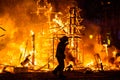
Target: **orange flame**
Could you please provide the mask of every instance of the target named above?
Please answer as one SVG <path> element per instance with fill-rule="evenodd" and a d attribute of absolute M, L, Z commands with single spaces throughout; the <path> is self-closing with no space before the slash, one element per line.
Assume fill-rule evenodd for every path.
<path fill-rule="evenodd" d="M 55 58 L 55 54 L 56 46 L 59 40 L 58 38 L 61 36 L 55 34 L 67 34 L 69 33 L 65 33 L 69 31 L 69 18 L 68 20 L 69 15 L 69 8 L 67 8 L 68 10 L 64 10 L 67 12 L 59 12 L 59 13 L 51 11 L 54 9 L 50 3 L 45 3 L 44 7 L 39 6 L 39 4 L 40 0 L 37 1 L 37 6 L 31 1 L 29 2 L 28 0 L 23 4 L 20 3 L 13 8 L 11 9 L 7 8 L 6 10 L 7 10 L 6 14 L 2 17 L 0 17 L 0 26 L 1 26 L 7 31 L 3 32 L 5 33 L 5 36 L 0 37 L 0 42 L 1 40 L 0 47 L 0 72 L 2 72 L 3 67 L 7 65 L 16 67 L 17 66 L 22 66 L 20 63 L 25 60 L 26 56 L 28 56 L 29 54 L 32 55 L 33 52 L 32 37 L 31 35 L 35 35 L 35 65 L 34 65 L 37 70 L 45 69 L 48 68 L 52 69 L 56 66 L 57 62 Z M 74 43 L 77 43 L 77 41 L 74 41 L 73 37 L 71 41 L 73 48 L 70 50 L 73 50 L 72 55 L 73 57 L 77 58 L 77 61 L 75 62 L 79 62 L 81 63 L 86 67 L 95 65 L 95 59 L 94 57 L 95 53 L 99 53 L 100 57 L 101 57 L 101 61 L 103 64 L 104 65 L 110 65 L 105 63 L 108 62 L 109 54 L 107 45 L 103 45 L 99 44 L 96 38 L 99 33 L 99 31 L 95 31 L 98 30 L 95 25 L 89 24 L 91 28 L 86 30 L 86 35 L 79 39 L 78 46 L 77 44 L 74 48 Z M 31 55 L 29 58 L 30 60 L 27 64 L 26 66 L 28 67 L 33 66 L 31 63 L 32 60 Z M 89 39 L 88 35 L 92 34 L 90 33 L 94 33 L 91 35 L 93 35 L 92 39 Z M 111 53 L 113 56 L 114 58 L 117 53 Z M 77 52 L 76 54 L 74 51 L 75 49 Z M 65 7 L 62 6 L 62 8 L 66 8 Z M 76 47 L 80 47 L 78 48 L 76 50 Z M 58 16 L 58 15 L 62 15 L 63 16 Z M 68 14 L 64 14 L 64 13 L 68 13 Z M 92 30 L 92 29 L 96 29 L 96 30 Z M 53 39 L 55 36 L 55 40 Z M 68 7 L 70 7 L 69 4 Z M 118 60 L 120 60 L 119 57 Z M 114 65 L 113 63 L 112 67 Z M 35 5 L 35 9 L 34 7 Z M 54 49 L 53 47 L 54 45 Z"/>

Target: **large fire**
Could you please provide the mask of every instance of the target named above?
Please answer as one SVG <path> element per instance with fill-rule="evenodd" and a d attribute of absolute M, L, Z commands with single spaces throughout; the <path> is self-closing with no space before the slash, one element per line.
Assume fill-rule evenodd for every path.
<path fill-rule="evenodd" d="M 99 64 L 106 67 L 104 69 L 108 70 L 113 68 L 113 66 L 115 70 L 115 64 L 111 62 L 114 60 L 111 59 L 116 55 L 115 51 L 117 51 L 115 47 L 110 48 L 110 51 L 107 45 L 108 44 L 102 45 L 100 42 L 100 31 L 99 26 L 88 23 L 89 28 L 85 28 L 83 25 L 79 24 L 83 19 L 79 16 L 79 19 L 76 20 L 78 27 L 75 28 L 79 31 L 76 31 L 80 37 L 73 37 L 74 33 L 73 31 L 69 32 L 70 28 L 70 7 L 73 7 L 72 0 L 67 2 L 63 4 L 62 1 L 60 2 L 64 5 L 60 6 L 62 4 L 58 5 L 60 10 L 55 12 L 55 5 L 52 4 L 46 0 L 23 0 L 23 2 L 15 0 L 13 5 L 9 4 L 9 6 L 3 5 L 2 6 L 4 10 L 0 17 L 0 65 L 1 73 L 5 66 L 11 67 L 9 66 L 16 67 L 32 67 L 34 71 L 35 70 L 47 69 L 53 69 L 56 65 L 57 63 L 55 57 L 54 58 L 57 43 L 59 42 L 59 38 L 64 35 L 68 35 L 71 33 L 72 35 L 69 40 L 70 44 L 67 48 L 68 48 L 66 52 L 69 56 L 66 60 L 66 65 L 71 64 L 71 60 L 73 62 L 75 66 L 77 65 L 85 67 L 90 67 L 95 70 L 99 69 Z M 81 11 L 79 8 L 77 14 Z M 70 58 L 74 58 L 76 60 L 70 59 L 68 59 Z M 73 6 L 76 6 L 75 2 Z M 110 63 L 109 58 L 111 61 Z M 83 33 L 84 31 L 85 35 Z M 117 60 L 116 63 L 117 65 Z"/>

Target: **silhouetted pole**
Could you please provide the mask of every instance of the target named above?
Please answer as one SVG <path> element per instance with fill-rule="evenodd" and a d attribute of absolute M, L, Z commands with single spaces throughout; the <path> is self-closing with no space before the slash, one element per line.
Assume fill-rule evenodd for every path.
<path fill-rule="evenodd" d="M 35 62 L 34 64 L 35 60 L 35 34 L 33 32 L 32 35 L 33 47 L 32 59 L 32 63 L 34 66 Z"/>

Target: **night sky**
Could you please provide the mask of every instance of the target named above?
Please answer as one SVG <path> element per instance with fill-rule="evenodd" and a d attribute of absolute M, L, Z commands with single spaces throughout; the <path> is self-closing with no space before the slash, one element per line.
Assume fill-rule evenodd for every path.
<path fill-rule="evenodd" d="M 120 11 L 119 7 L 120 9 L 119 5 L 120 1 L 118 0 L 77 0 L 79 4 L 78 6 L 83 9 L 85 19 L 86 18 L 91 19 L 95 18 L 99 18 L 104 15 L 102 14 L 105 12 L 109 12 L 109 15 L 112 14 L 115 16 L 119 16 Z"/>
<path fill-rule="evenodd" d="M 120 16 L 119 13 L 120 15 L 120 8 L 119 10 L 120 7 L 119 6 L 120 0 L 76 0 L 78 4 L 79 7 L 83 10 L 82 13 L 83 17 L 87 19 L 93 20 L 95 18 L 99 19 L 100 17 L 100 20 L 102 16 L 104 18 L 106 15 L 104 15 L 105 11 L 107 13 L 107 16 L 108 18 L 112 16 L 109 15 L 113 15 L 113 17 L 116 16 Z M 1 5 L 0 9 L 0 13 L 3 12 L 3 7 L 5 6 L 11 8 L 9 7 L 13 7 L 17 4 L 15 3 L 21 3 L 25 1 L 23 0 L 0 0 L 0 7 Z M 60 0 L 47 0 L 50 2 L 54 2 L 56 4 L 60 3 Z M 35 1 L 37 0 L 32 0 Z M 10 5 L 11 4 L 13 5 Z"/>
<path fill-rule="evenodd" d="M 102 41 L 103 40 L 107 39 L 106 38 L 106 34 L 109 33 L 111 34 L 109 35 L 111 38 L 111 45 L 115 45 L 119 50 L 120 48 L 120 33 L 119 35 L 120 31 L 120 0 L 77 0 L 78 4 L 79 7 L 83 10 L 83 14 L 82 15 L 85 20 L 88 20 L 95 23 L 96 24 L 98 24 L 101 28 L 101 34 L 103 37 Z"/>

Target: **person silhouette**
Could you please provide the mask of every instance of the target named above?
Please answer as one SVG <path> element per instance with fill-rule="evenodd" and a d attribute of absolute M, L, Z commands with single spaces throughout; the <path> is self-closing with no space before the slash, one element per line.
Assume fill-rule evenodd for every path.
<path fill-rule="evenodd" d="M 56 52 L 56 56 L 58 63 L 57 67 L 53 70 L 53 74 L 56 76 L 61 77 L 59 78 L 64 77 L 65 77 L 63 74 L 64 67 L 65 65 L 64 66 L 65 53 L 65 49 L 68 44 L 68 37 L 66 36 L 64 36 L 60 38 L 60 42 L 58 43 Z"/>

